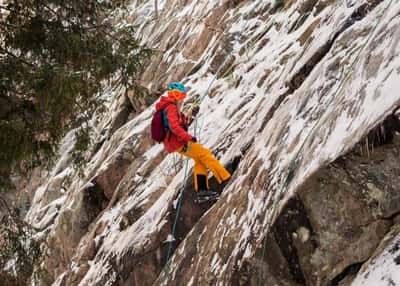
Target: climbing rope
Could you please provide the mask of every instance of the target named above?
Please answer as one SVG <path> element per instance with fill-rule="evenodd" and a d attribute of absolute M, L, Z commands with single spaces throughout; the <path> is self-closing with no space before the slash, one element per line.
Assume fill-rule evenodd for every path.
<path fill-rule="evenodd" d="M 175 239 L 176 228 L 182 204 L 184 191 L 187 183 L 188 173 L 188 167 L 189 159 L 186 159 L 184 176 L 183 183 L 182 187 L 179 193 L 179 197 L 176 212 L 172 229 L 172 233 L 170 237 L 169 244 L 164 267 L 163 271 L 164 275 L 164 280 L 161 285 L 166 285 L 167 279 L 167 274 L 169 270 L 170 263 L 170 259 L 172 254 L 173 243 Z M 208 94 L 210 90 L 217 78 L 223 67 L 224 68 L 227 62 L 232 59 L 233 49 L 227 55 L 223 62 L 219 67 L 203 95 L 198 98 L 192 105 L 189 109 L 190 112 L 195 106 L 199 106 Z M 251 42 L 245 49 L 245 54 L 247 54 L 249 49 L 252 49 L 255 45 L 268 31 L 275 23 L 274 19 L 269 26 L 265 29 L 254 39 Z M 194 121 L 194 137 L 198 136 L 198 140 L 200 141 L 200 130 L 197 135 L 198 129 L 198 117 L 196 117 Z M 231 65 L 227 67 L 226 72 L 221 76 L 223 77 L 231 70 L 235 62 L 236 61 L 232 61 Z"/>
<path fill-rule="evenodd" d="M 320 125 L 322 123 L 323 115 L 321 117 L 314 125 L 303 141 L 294 158 L 290 163 L 288 167 L 288 171 L 285 179 L 281 185 L 281 187 L 277 193 L 277 200 L 275 200 L 272 206 L 270 219 L 266 225 L 265 236 L 263 244 L 262 255 L 260 262 L 260 269 L 259 274 L 258 285 L 262 285 L 263 271 L 263 267 L 262 263 L 265 257 L 267 241 L 267 236 L 270 230 L 273 221 L 277 213 L 277 207 L 283 198 L 283 191 L 289 184 L 290 179 L 293 175 L 294 170 L 299 162 L 300 154 L 307 141 L 315 131 Z M 352 72 L 354 68 L 355 63 L 359 60 L 361 54 L 372 38 L 375 34 L 376 30 L 384 16 L 394 0 L 391 0 L 382 13 L 361 49 L 359 51 L 356 57 L 347 71 L 343 82 L 339 86 L 332 97 L 327 103 L 327 107 L 332 103 L 334 99 L 340 96 L 344 90 L 345 85 L 349 79 Z M 337 103 L 335 107 L 339 106 Z"/>
<path fill-rule="evenodd" d="M 176 208 L 176 212 L 173 225 L 168 247 L 165 263 L 163 271 L 164 275 L 164 280 L 162 285 L 166 285 L 167 279 L 167 274 L 169 270 L 171 256 L 173 247 L 173 243 L 175 240 L 176 229 L 177 225 L 182 204 L 184 191 L 186 187 L 188 176 L 189 178 L 188 171 L 188 167 L 189 159 L 186 159 L 185 166 L 184 176 L 183 180 L 183 184 L 179 193 L 178 203 Z M 231 58 L 232 50 L 227 56 L 216 72 L 204 94 L 194 103 L 200 105 L 203 100 L 205 99 L 218 76 L 221 70 L 225 65 L 227 61 Z M 198 135 L 197 134 L 198 124 L 198 117 L 195 117 L 194 124 L 194 136 Z M 195 106 L 193 104 L 192 108 Z"/>
<path fill-rule="evenodd" d="M 167 252 L 166 260 L 164 268 L 164 277 L 165 279 L 163 284 L 161 285 L 165 285 L 166 281 L 166 274 L 168 273 L 169 269 L 170 261 L 170 257 L 172 253 L 173 243 L 175 240 L 175 236 L 177 223 L 179 218 L 179 215 L 183 199 L 183 194 L 187 183 L 188 173 L 188 165 L 189 159 L 186 159 L 185 165 L 185 169 L 183 183 L 182 187 L 179 193 L 179 197 L 177 207 L 177 209 L 172 229 L 172 233 L 170 238 L 169 239 L 168 251 Z"/>
<path fill-rule="evenodd" d="M 206 96 L 213 85 L 217 77 L 217 76 L 228 61 L 232 59 L 231 57 L 233 53 L 233 49 L 231 52 L 229 52 L 227 56 L 223 62 L 220 66 L 212 80 L 203 96 L 202 96 L 198 99 L 192 104 L 189 110 L 192 110 L 195 106 L 199 106 Z M 251 40 L 249 44 L 248 43 L 243 53 L 244 54 L 248 55 L 249 50 L 253 49 L 256 43 L 271 29 L 274 24 L 275 26 L 275 21 L 273 18 L 271 22 L 261 33 L 259 33 L 257 37 Z M 226 66 L 226 70 L 221 76 L 221 78 L 224 78 L 232 69 L 234 67 L 235 61 L 231 61 L 233 62 L 227 67 Z M 196 134 L 198 127 L 197 117 L 195 121 L 194 134 L 195 136 L 198 135 Z M 244 62 L 240 62 L 236 64 L 238 65 Z"/>

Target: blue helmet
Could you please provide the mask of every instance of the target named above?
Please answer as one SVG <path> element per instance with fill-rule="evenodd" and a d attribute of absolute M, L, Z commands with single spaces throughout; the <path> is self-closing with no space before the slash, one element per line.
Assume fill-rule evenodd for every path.
<path fill-rule="evenodd" d="M 169 84 L 168 83 L 167 90 L 169 91 L 176 90 L 180 92 L 186 93 L 187 91 L 186 87 L 181 83 L 177 82 L 173 82 Z"/>

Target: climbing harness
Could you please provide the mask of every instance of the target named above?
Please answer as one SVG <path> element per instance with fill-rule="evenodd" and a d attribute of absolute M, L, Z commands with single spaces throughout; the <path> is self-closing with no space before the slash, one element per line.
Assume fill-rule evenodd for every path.
<path fill-rule="evenodd" d="M 303 141 L 300 147 L 296 153 L 293 160 L 289 163 L 288 170 L 286 177 L 281 184 L 281 187 L 275 196 L 276 198 L 272 206 L 271 212 L 271 216 L 269 221 L 267 221 L 265 232 L 265 237 L 263 242 L 262 255 L 260 262 L 259 272 L 258 285 L 262 285 L 263 271 L 262 263 L 264 259 L 266 251 L 267 240 L 267 236 L 269 232 L 272 225 L 271 221 L 272 222 L 277 214 L 277 207 L 281 201 L 283 199 L 284 195 L 283 191 L 289 184 L 290 179 L 294 177 L 294 172 L 299 163 L 299 160 L 301 156 L 300 154 L 306 142 L 320 125 L 322 123 L 323 115 L 321 117 L 314 125 Z M 372 31 L 362 47 L 359 51 L 356 57 L 352 63 L 349 69 L 345 75 L 344 80 L 339 86 L 332 97 L 327 104 L 328 106 L 332 103 L 334 99 L 338 97 L 342 94 L 344 86 L 348 81 L 353 70 L 355 64 L 359 59 L 361 54 L 372 38 L 375 34 L 377 28 L 388 9 L 392 5 L 393 0 L 391 0 L 388 5 L 384 10 L 375 25 Z"/>
<path fill-rule="evenodd" d="M 166 285 L 167 279 L 167 274 L 169 270 L 170 262 L 170 258 L 172 253 L 173 243 L 175 239 L 176 228 L 182 204 L 184 191 L 186 186 L 188 177 L 189 177 L 188 172 L 188 167 L 189 159 L 186 159 L 185 166 L 184 176 L 183 180 L 183 184 L 180 190 L 179 195 L 174 221 L 172 229 L 171 239 L 169 241 L 168 249 L 167 253 L 164 267 L 163 271 L 164 275 L 164 280 L 162 285 Z M 227 56 L 224 61 L 220 66 L 214 76 L 205 92 L 196 102 L 199 106 L 208 94 L 222 68 L 231 57 L 232 51 Z M 194 121 L 194 136 L 197 137 L 198 121 L 197 116 Z M 197 139 L 200 140 L 200 137 Z"/>
<path fill-rule="evenodd" d="M 163 276 L 164 280 L 161 285 L 166 285 L 167 279 L 167 274 L 169 270 L 170 263 L 170 259 L 172 252 L 173 243 L 175 239 L 176 228 L 182 204 L 183 196 L 187 181 L 188 177 L 188 165 L 189 159 L 186 159 L 185 166 L 185 170 L 184 175 L 183 184 L 179 193 L 179 197 L 178 202 L 176 209 L 176 213 L 173 224 L 171 238 L 169 242 L 165 263 L 163 271 Z M 208 94 L 210 90 L 217 78 L 222 69 L 223 69 L 228 61 L 232 59 L 233 49 L 227 55 L 224 61 L 219 67 L 206 90 L 203 95 L 193 102 L 192 106 L 189 109 L 190 112 L 195 106 L 199 106 Z M 245 49 L 245 54 L 247 54 L 249 49 L 254 47 L 255 43 L 259 41 L 271 28 L 275 24 L 275 20 L 273 19 L 272 23 L 265 29 L 254 39 L 251 42 Z M 196 117 L 194 121 L 194 136 L 197 137 L 200 142 L 200 131 L 198 127 L 198 117 Z M 222 78 L 231 70 L 235 62 L 234 59 L 231 64 L 227 67 L 226 71 L 222 76 Z"/>
<path fill-rule="evenodd" d="M 271 219 L 266 224 L 265 234 L 268 234 L 272 225 L 272 222 L 277 213 L 277 208 L 284 196 L 283 190 L 287 187 L 297 165 L 299 164 L 300 154 L 303 149 L 305 144 L 310 137 L 320 125 L 322 117 L 317 121 L 303 141 L 293 160 L 290 162 L 286 176 L 286 178 L 282 178 L 281 185 L 278 192 L 274 195 L 276 199 L 273 204 L 271 210 Z M 166 285 L 173 245 L 177 224 L 182 204 L 183 196 L 188 177 L 188 165 L 189 159 L 186 159 L 183 184 L 179 193 L 179 197 L 176 209 L 176 213 L 172 229 L 172 239 L 170 239 L 165 264 L 163 271 L 164 275 L 164 280 L 162 285 Z M 381 20 L 394 0 L 391 0 L 389 4 L 386 8 L 377 22 L 372 32 L 366 41 L 366 43 L 359 52 L 349 69 L 345 75 L 345 79 L 335 92 L 335 96 L 328 102 L 329 105 L 336 97 L 342 93 L 345 84 L 350 77 L 354 65 L 358 60 L 362 52 L 374 34 Z M 200 105 L 206 96 L 216 80 L 220 72 L 225 65 L 227 61 L 231 59 L 232 52 L 230 52 L 215 74 L 203 96 L 194 102 L 191 108 L 192 108 L 196 105 Z M 265 237 L 263 243 L 262 254 L 260 261 L 258 285 L 262 285 L 263 273 L 262 261 L 264 260 L 266 252 L 267 235 Z M 259 39 L 272 27 L 275 22 L 274 20 L 267 28 L 265 33 L 264 32 L 247 46 L 245 52 L 250 48 L 252 48 Z M 196 116 L 194 123 L 194 134 L 196 137 L 198 130 L 198 119 Z M 231 65 L 224 74 L 224 75 L 233 67 L 234 60 Z"/>

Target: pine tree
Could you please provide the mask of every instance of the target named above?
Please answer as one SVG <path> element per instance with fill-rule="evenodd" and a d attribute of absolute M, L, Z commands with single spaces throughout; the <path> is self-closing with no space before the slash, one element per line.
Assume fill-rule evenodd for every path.
<path fill-rule="evenodd" d="M 44 276 L 45 273 L 41 270 L 38 267 L 45 256 L 40 247 L 41 242 L 34 239 L 34 235 L 38 232 L 34 228 L 25 222 L 21 217 L 17 208 L 11 207 L 0 196 L 0 208 L 3 212 L 0 212 L 0 285 L 7 285 L 11 286 L 16 285 L 28 285 L 32 277 L 35 281 L 40 276 Z M 35 266 L 37 270 L 37 275 L 32 276 Z"/>
<path fill-rule="evenodd" d="M 141 46 L 135 38 L 135 29 L 130 25 L 117 25 L 120 20 L 116 16 L 126 9 L 127 1 L 89 0 L 9 0 L 0 5 L 0 182 L 9 174 L 12 169 L 23 161 L 40 162 L 40 158 L 51 156 L 55 145 L 70 127 L 82 125 L 83 113 L 91 114 L 101 103 L 96 95 L 102 92 L 106 82 L 111 82 L 115 85 L 123 85 L 129 88 L 139 89 L 136 79 L 144 62 L 152 52 L 148 49 Z"/>

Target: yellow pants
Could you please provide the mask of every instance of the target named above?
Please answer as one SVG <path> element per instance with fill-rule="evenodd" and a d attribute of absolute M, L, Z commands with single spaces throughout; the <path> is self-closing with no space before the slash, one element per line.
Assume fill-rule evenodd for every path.
<path fill-rule="evenodd" d="M 231 177 L 231 175 L 212 154 L 211 151 L 199 143 L 189 142 L 186 147 L 187 148 L 183 147 L 178 150 L 179 153 L 194 160 L 194 177 L 195 191 L 199 190 L 198 189 L 197 175 L 203 175 L 207 178 L 208 169 L 211 171 L 216 179 L 220 184 L 225 181 Z M 208 179 L 207 181 L 207 188 L 208 186 Z"/>

